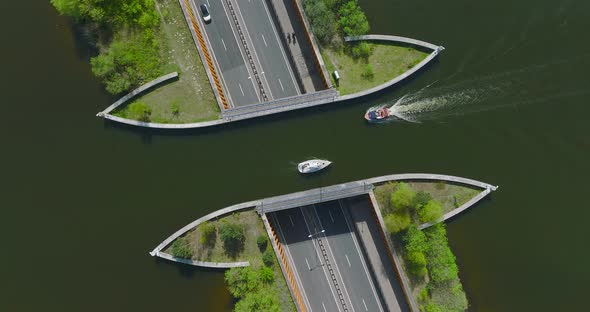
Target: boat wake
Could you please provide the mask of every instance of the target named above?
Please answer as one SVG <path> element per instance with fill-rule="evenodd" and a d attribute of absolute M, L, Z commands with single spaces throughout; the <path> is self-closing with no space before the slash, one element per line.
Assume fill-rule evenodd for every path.
<path fill-rule="evenodd" d="M 419 123 L 425 121 L 442 119 L 455 116 L 460 116 L 508 107 L 516 107 L 534 104 L 544 104 L 590 92 L 590 90 L 573 85 L 569 88 L 558 87 L 550 82 L 554 79 L 554 71 L 556 67 L 567 65 L 578 58 L 570 60 L 562 60 L 545 64 L 535 65 L 522 68 L 483 76 L 475 77 L 449 85 L 436 87 L 437 81 L 422 89 L 381 105 L 389 107 L 389 112 L 394 118 L 389 120 L 400 120 Z"/>

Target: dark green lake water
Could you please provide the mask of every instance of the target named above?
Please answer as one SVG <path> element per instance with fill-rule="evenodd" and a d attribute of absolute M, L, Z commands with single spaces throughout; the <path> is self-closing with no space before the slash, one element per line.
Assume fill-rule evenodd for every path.
<path fill-rule="evenodd" d="M 587 306 L 586 295 L 590 283 L 589 208 L 587 203 L 590 145 L 590 42 L 590 2 L 586 0 L 408 1 L 360 1 L 370 17 L 373 33 L 403 35 L 446 46 L 439 60 L 403 85 L 362 101 L 288 114 L 204 131 L 159 132 L 116 126 L 93 116 L 112 102 L 89 71 L 84 35 L 75 35 L 70 26 L 45 0 L 2 1 L 1 98 L 4 109 L 1 126 L 2 204 L 0 230 L 3 240 L 0 274 L 2 281 L 0 311 L 231 311 L 232 303 L 220 272 L 185 267 L 152 258 L 147 253 L 164 238 L 187 223 L 211 211 L 244 201 L 391 173 L 434 172 L 473 178 L 501 186 L 493 196 L 448 225 L 450 240 L 473 311 L 582 311 Z M 422 123 L 398 122 L 368 127 L 361 115 L 372 104 L 396 101 L 406 94 L 406 114 Z M 332 169 L 319 177 L 304 178 L 295 173 L 293 164 L 310 156 L 325 157 L 335 162 Z"/>

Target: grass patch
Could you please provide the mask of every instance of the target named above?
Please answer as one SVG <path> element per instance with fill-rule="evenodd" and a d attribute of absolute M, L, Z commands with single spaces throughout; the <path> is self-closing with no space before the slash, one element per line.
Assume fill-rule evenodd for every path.
<path fill-rule="evenodd" d="M 296 311 L 294 304 L 279 264 L 271 245 L 268 241 L 267 234 L 261 219 L 254 210 L 245 210 L 203 223 L 179 238 L 163 251 L 173 255 L 173 247 L 178 248 L 182 254 L 189 255 L 194 260 L 213 262 L 249 261 L 251 270 L 259 272 L 264 266 L 272 269 L 274 280 L 268 285 L 257 287 L 256 292 L 267 290 L 272 291 L 272 296 L 276 296 L 281 311 L 287 312 Z M 244 237 L 243 244 L 236 250 L 228 252 L 224 248 L 224 242 L 220 230 L 223 226 L 230 224 L 238 226 L 243 230 Z"/>
<path fill-rule="evenodd" d="M 460 206 L 481 192 L 483 190 L 468 186 L 449 183 L 445 183 L 444 181 L 436 182 L 429 182 L 407 182 L 408 185 L 417 192 L 422 191 L 428 193 L 436 200 L 442 204 L 443 214 L 447 213 Z"/>
<path fill-rule="evenodd" d="M 350 94 L 369 89 L 384 83 L 402 74 L 427 57 L 428 53 L 423 52 L 410 47 L 399 46 L 394 44 L 370 42 L 368 44 L 372 52 L 367 59 L 361 58 L 353 58 L 350 53 L 346 53 L 345 49 L 350 48 L 349 43 L 344 43 L 344 48 L 339 49 L 328 47 L 323 47 L 321 53 L 327 69 L 332 74 L 334 70 L 338 70 L 340 77 L 339 84 L 335 83 L 333 75 L 330 75 L 332 82 L 342 95 Z M 372 74 L 369 74 L 368 67 L 372 68 Z"/>
<path fill-rule="evenodd" d="M 144 103 L 151 111 L 149 121 L 161 123 L 185 123 L 212 120 L 218 119 L 220 111 L 198 52 L 178 1 L 174 0 L 155 0 L 156 8 L 161 18 L 160 31 L 156 34 L 158 41 L 162 43 L 160 51 L 166 74 L 177 70 L 180 75 L 178 80 L 164 85 L 136 98 L 131 102 L 113 112 L 114 115 L 125 118 L 136 119 L 133 113 L 128 108 L 136 102 Z"/>

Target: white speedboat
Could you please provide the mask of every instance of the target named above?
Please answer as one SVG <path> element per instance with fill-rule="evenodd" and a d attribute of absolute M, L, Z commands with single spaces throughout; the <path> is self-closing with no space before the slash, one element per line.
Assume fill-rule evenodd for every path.
<path fill-rule="evenodd" d="M 325 168 L 331 164 L 331 162 L 327 160 L 315 159 L 311 159 L 313 160 L 309 160 L 299 163 L 298 166 L 298 171 L 301 173 L 311 173 L 316 172 Z"/>

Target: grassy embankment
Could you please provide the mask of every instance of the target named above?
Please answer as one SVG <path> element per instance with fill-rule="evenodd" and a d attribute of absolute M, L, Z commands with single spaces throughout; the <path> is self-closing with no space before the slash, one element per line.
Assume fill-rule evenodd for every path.
<path fill-rule="evenodd" d="M 160 54 L 164 67 L 168 69 L 165 73 L 178 71 L 180 78 L 176 81 L 157 87 L 117 110 L 113 114 L 117 116 L 133 119 L 162 123 L 186 123 L 217 119 L 220 111 L 209 83 L 208 79 L 178 0 L 155 0 L 156 8 L 160 17 L 160 30 L 156 35 L 160 44 Z M 149 111 L 148 117 L 145 113 L 145 106 Z"/>
<path fill-rule="evenodd" d="M 405 183 L 386 183 L 375 188 L 375 195 L 383 215 L 387 230 L 392 236 L 396 249 L 402 254 L 404 271 L 409 276 L 413 295 L 419 304 L 422 311 L 430 312 L 447 311 L 465 311 L 469 305 L 459 277 L 455 258 L 448 244 L 444 223 L 439 223 L 422 231 L 417 229 L 417 225 L 426 222 L 440 219 L 444 213 L 448 212 L 458 207 L 479 193 L 480 190 L 469 187 L 441 182 L 409 182 Z"/>
<path fill-rule="evenodd" d="M 410 47 L 405 47 L 393 44 L 372 42 L 368 44 L 372 51 L 371 55 L 366 58 L 356 58 L 345 52 L 345 48 L 338 49 L 330 47 L 322 48 L 322 56 L 325 62 L 327 70 L 329 71 L 332 82 L 339 91 L 341 95 L 349 94 L 369 89 L 384 83 L 402 74 L 426 58 L 428 54 Z M 334 70 L 338 71 L 340 78 L 337 85 L 332 74 Z"/>
<path fill-rule="evenodd" d="M 387 43 L 360 41 L 347 43 L 342 40 L 346 36 L 360 36 L 369 33 L 370 27 L 368 21 L 357 0 L 345 0 L 341 1 L 327 0 L 303 0 L 303 6 L 311 25 L 311 29 L 319 43 L 322 56 L 333 83 L 342 95 L 350 94 L 369 89 L 384 83 L 400 75 L 424 59 L 429 54 L 410 47 Z M 336 69 L 341 79 L 337 83 L 332 75 Z"/>
<path fill-rule="evenodd" d="M 220 262 L 249 261 L 251 265 L 247 268 L 239 268 L 226 271 L 226 281 L 231 292 L 238 300 L 234 311 L 246 311 L 254 307 L 269 311 L 279 311 L 290 312 L 296 310 L 288 288 L 260 217 L 252 209 L 235 213 L 204 223 L 177 240 L 164 251 L 170 254 L 201 261 Z"/>

